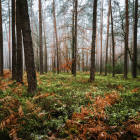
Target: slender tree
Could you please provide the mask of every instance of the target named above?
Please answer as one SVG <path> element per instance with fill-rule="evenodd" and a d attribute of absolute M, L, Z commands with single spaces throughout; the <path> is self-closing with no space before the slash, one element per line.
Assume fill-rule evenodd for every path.
<path fill-rule="evenodd" d="M 74 76 L 76 76 L 76 62 L 77 48 L 77 5 L 78 1 L 77 3 L 78 0 L 75 0 L 75 42 L 74 40 L 75 45 L 75 49 L 74 53 L 75 51 L 74 58 Z"/>
<path fill-rule="evenodd" d="M 17 57 L 16 59 L 17 55 L 16 57 L 17 54 L 15 40 L 15 0 L 11 0 L 12 4 L 12 79 L 15 80 L 16 80 L 17 73 L 16 68 L 17 70 L 17 63 L 16 65 L 17 61 Z"/>
<path fill-rule="evenodd" d="M 44 70 L 47 74 L 47 52 L 46 39 L 46 30 L 45 17 L 45 10 L 44 12 L 43 24 L 44 32 L 44 41 L 45 45 L 44 54 L 44 59 L 45 57 L 44 62 Z"/>
<path fill-rule="evenodd" d="M 125 4 L 126 8 L 125 7 L 126 11 L 125 10 L 126 19 L 125 32 L 125 43 L 124 56 L 124 77 L 127 78 L 127 56 L 128 52 L 127 54 L 128 42 L 128 33 L 129 27 L 128 14 L 128 0 L 125 0 Z"/>
<path fill-rule="evenodd" d="M 20 19 L 22 31 L 24 47 L 25 55 L 25 61 L 27 74 L 28 84 L 28 90 L 30 93 L 34 93 L 36 90 L 37 84 L 35 68 L 34 59 L 33 47 L 32 42 L 31 33 L 29 17 L 28 13 L 28 9 L 27 0 L 18 0 L 19 11 L 20 15 Z"/>
<path fill-rule="evenodd" d="M 53 0 L 53 10 L 54 22 L 55 34 L 56 42 L 57 56 L 57 74 L 59 74 L 59 63 L 58 50 L 58 43 L 57 30 L 56 23 L 55 10 L 55 0 Z"/>
<path fill-rule="evenodd" d="M 74 32 L 75 28 L 75 24 L 74 20 L 75 22 L 74 17 L 74 0 L 73 1 L 73 8 L 72 21 L 72 74 L 74 74 L 74 50 L 75 46 L 74 48 L 75 42 L 74 44 L 75 39 L 75 35 Z"/>
<path fill-rule="evenodd" d="M 110 4 L 111 12 L 111 23 L 112 27 L 111 25 L 112 38 L 112 51 L 113 65 L 113 77 L 115 77 L 115 49 L 114 36 L 113 26 L 113 22 L 112 11 L 111 0 L 110 0 Z M 110 39 L 111 39 L 111 38 L 110 37 Z M 111 51 L 111 50 L 110 49 L 110 51 Z"/>
<path fill-rule="evenodd" d="M 102 74 L 102 36 L 103 22 L 103 0 L 102 0 L 102 4 L 101 17 L 100 30 L 101 44 L 100 58 L 100 74 Z"/>
<path fill-rule="evenodd" d="M 10 0 L 8 2 L 9 18 L 9 43 L 8 41 L 9 49 L 9 70 L 11 73 L 11 42 L 10 44 L 11 36 L 11 26 L 10 13 Z"/>
<path fill-rule="evenodd" d="M 43 74 L 43 58 L 42 45 L 42 13 L 41 15 L 42 11 L 41 4 L 41 0 L 39 0 L 39 41 L 40 55 L 40 74 Z"/>
<path fill-rule="evenodd" d="M 105 76 L 107 76 L 107 70 L 108 56 L 108 44 L 109 30 L 109 26 L 110 12 L 110 3 L 109 3 L 108 16 L 107 30 L 107 34 L 106 47 L 106 56 L 105 65 L 106 63 L 105 70 Z"/>
<path fill-rule="evenodd" d="M 18 0 L 16 0 L 16 25 L 17 39 L 17 82 L 18 82 L 22 83 L 23 71 L 23 67 L 22 52 L 22 43 L 21 28 L 20 17 L 19 13 L 19 9 L 18 4 L 17 5 Z"/>
<path fill-rule="evenodd" d="M 1 0 L 0 1 L 0 76 L 3 76 L 3 36 L 2 23 L 2 11 Z"/>
<path fill-rule="evenodd" d="M 93 21 L 92 25 L 93 23 L 92 27 L 93 25 L 92 30 L 92 41 L 91 56 L 91 61 L 90 76 L 90 80 L 93 81 L 95 80 L 95 48 L 96 34 L 96 25 L 97 11 L 97 0 L 94 0 L 93 7 Z"/>
<path fill-rule="evenodd" d="M 136 67 L 137 61 L 137 23 L 138 19 L 137 18 L 138 4 L 138 0 L 135 0 L 135 17 L 134 22 L 135 20 L 134 25 L 134 46 L 133 51 L 134 49 L 133 63 L 133 78 L 136 78 L 137 76 L 137 65 Z"/>

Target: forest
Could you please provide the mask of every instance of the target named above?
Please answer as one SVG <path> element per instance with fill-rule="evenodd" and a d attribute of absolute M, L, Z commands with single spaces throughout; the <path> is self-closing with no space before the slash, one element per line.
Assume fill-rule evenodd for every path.
<path fill-rule="evenodd" d="M 140 140 L 140 39 L 140 1 L 136 0 L 0 0 L 0 140 Z"/>

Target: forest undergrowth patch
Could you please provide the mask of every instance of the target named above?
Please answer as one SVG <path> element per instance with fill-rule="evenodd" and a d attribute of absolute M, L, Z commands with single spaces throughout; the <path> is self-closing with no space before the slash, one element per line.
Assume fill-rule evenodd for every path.
<path fill-rule="evenodd" d="M 28 85 L 27 80 L 26 73 L 24 73 L 23 80 L 23 85 L 11 80 L 11 73 L 5 70 L 4 73 L 4 77 L 0 79 L 0 122 L 1 120 L 0 129 L 0 134 L 3 138 L 3 140 L 13 139 L 14 140 L 21 138 L 31 140 L 36 139 L 65 139 L 90 140 L 94 139 L 119 140 L 124 140 L 128 138 L 135 139 L 140 136 L 140 87 L 139 76 L 136 80 L 130 77 L 127 80 L 123 78 L 121 74 L 118 75 L 114 78 L 109 78 L 102 75 L 96 74 L 95 81 L 96 82 L 88 83 L 89 76 L 89 72 L 78 72 L 76 77 L 69 73 L 68 74 L 63 72 L 61 74 L 53 76 L 52 72 L 45 73 L 42 75 L 37 74 L 38 92 L 33 95 L 27 92 L 27 87 Z"/>

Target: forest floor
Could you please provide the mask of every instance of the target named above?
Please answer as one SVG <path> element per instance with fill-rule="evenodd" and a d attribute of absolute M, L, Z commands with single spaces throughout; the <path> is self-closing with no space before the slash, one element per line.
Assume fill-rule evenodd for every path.
<path fill-rule="evenodd" d="M 124 79 L 123 74 L 116 74 L 116 78 L 112 78 L 110 73 L 107 76 L 96 74 L 94 82 L 89 82 L 90 72 L 77 72 L 77 76 L 75 77 L 70 73 L 62 72 L 58 75 L 51 72 L 46 73 L 42 75 L 37 74 L 38 93 L 33 94 L 27 93 L 27 89 L 28 87 L 26 73 L 24 73 L 23 80 L 23 85 L 11 80 L 11 73 L 5 70 L 4 73 L 4 78 L 0 77 L 0 139 L 3 140 L 13 139 L 14 140 L 21 138 L 25 140 L 53 140 L 57 139 L 72 140 L 128 140 L 139 139 L 140 135 L 140 76 L 134 80 L 130 74 L 128 74 L 128 79 Z"/>

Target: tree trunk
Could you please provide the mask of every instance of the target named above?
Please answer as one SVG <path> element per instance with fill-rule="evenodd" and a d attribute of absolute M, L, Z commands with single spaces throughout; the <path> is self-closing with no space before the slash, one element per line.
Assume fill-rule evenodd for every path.
<path fill-rule="evenodd" d="M 112 38 L 112 52 L 113 66 L 113 77 L 115 77 L 115 48 L 114 37 L 113 24 L 112 11 L 111 0 L 110 0 L 110 4 L 111 14 L 111 21 L 112 27 L 111 25 Z M 111 51 L 111 50 L 110 49 L 110 51 Z"/>
<path fill-rule="evenodd" d="M 57 74 L 59 74 L 59 63 L 58 50 L 58 43 L 57 30 L 56 23 L 55 10 L 55 0 L 53 0 L 53 9 L 54 23 L 55 33 L 56 41 L 57 55 Z"/>
<path fill-rule="evenodd" d="M 17 61 L 16 57 L 18 56 L 16 56 L 17 54 L 15 40 L 15 0 L 10 1 L 12 2 L 12 79 L 15 80 L 16 80 L 17 76 L 17 70 L 16 72 L 17 67 L 17 63 L 16 65 Z"/>
<path fill-rule="evenodd" d="M 73 9 L 72 22 L 72 74 L 74 74 L 74 42 L 75 38 L 74 33 L 75 28 L 73 27 L 75 26 L 74 23 L 74 0 L 73 3 Z"/>
<path fill-rule="evenodd" d="M 45 60 L 44 58 L 44 66 L 45 68 L 44 70 L 47 74 L 47 52 L 46 39 L 46 30 L 45 26 L 46 28 L 45 21 L 45 10 L 44 12 L 44 17 L 43 21 L 44 33 L 44 41 L 45 45 L 44 56 Z"/>
<path fill-rule="evenodd" d="M 21 28 L 20 17 L 19 12 L 19 8 L 17 2 L 18 4 L 18 0 L 16 0 L 16 25 L 17 39 L 17 82 L 18 82 L 22 83 L 23 71 L 23 66 L 22 61 L 23 63 L 22 58 L 22 43 Z"/>
<path fill-rule="evenodd" d="M 2 23 L 2 11 L 1 0 L 0 1 L 0 76 L 3 76 L 3 36 Z"/>
<path fill-rule="evenodd" d="M 20 18 L 22 30 L 24 46 L 25 56 L 25 61 L 27 74 L 28 84 L 28 90 L 30 93 L 34 93 L 36 90 L 37 85 L 36 76 L 34 60 L 34 57 L 33 48 L 31 34 L 30 23 L 29 19 L 28 10 L 27 0 L 18 0 L 18 4 L 19 8 Z"/>
<path fill-rule="evenodd" d="M 91 56 L 91 61 L 90 76 L 90 80 L 93 81 L 95 80 L 95 48 L 96 34 L 96 25 L 97 11 L 97 0 L 94 0 L 93 7 L 93 21 L 92 25 L 93 23 L 92 32 L 92 41 Z"/>
<path fill-rule="evenodd" d="M 76 61 L 77 47 L 77 0 L 75 0 L 75 50 L 74 63 L 74 76 L 76 76 Z"/>
<path fill-rule="evenodd" d="M 40 55 L 40 74 L 43 74 L 43 58 L 42 45 L 42 16 L 41 12 L 42 14 L 41 4 L 41 0 L 39 0 L 39 41 Z"/>
<path fill-rule="evenodd" d="M 133 78 L 136 78 L 137 76 L 137 65 L 136 67 L 137 61 L 137 24 L 138 18 L 137 18 L 138 4 L 138 0 L 135 0 L 135 17 L 134 30 L 134 46 L 133 51 L 134 49 L 134 53 L 133 60 L 134 58 L 133 69 Z"/>
<path fill-rule="evenodd" d="M 125 44 L 124 57 L 124 77 L 127 78 L 127 56 L 128 52 L 127 54 L 128 42 L 128 33 L 129 27 L 128 14 L 128 0 L 125 0 L 126 8 L 125 15 L 126 13 L 126 19 L 125 32 Z"/>
<path fill-rule="evenodd" d="M 9 41 L 8 46 L 9 44 L 9 70 L 11 73 L 11 43 L 10 45 L 11 37 L 11 27 L 10 14 L 10 0 L 8 1 L 8 5 L 9 9 L 8 7 L 9 11 Z"/>
<path fill-rule="evenodd" d="M 102 1 L 102 9 L 101 14 L 102 12 L 101 17 L 100 30 L 101 42 L 101 46 L 100 59 L 100 74 L 102 74 L 102 37 L 103 23 L 103 0 Z"/>
<path fill-rule="evenodd" d="M 107 71 L 108 57 L 108 42 L 109 30 L 109 26 L 110 12 L 110 3 L 109 3 L 108 16 L 107 30 L 107 38 L 106 51 L 106 57 L 105 66 L 106 64 L 105 69 L 105 76 L 107 76 Z"/>

